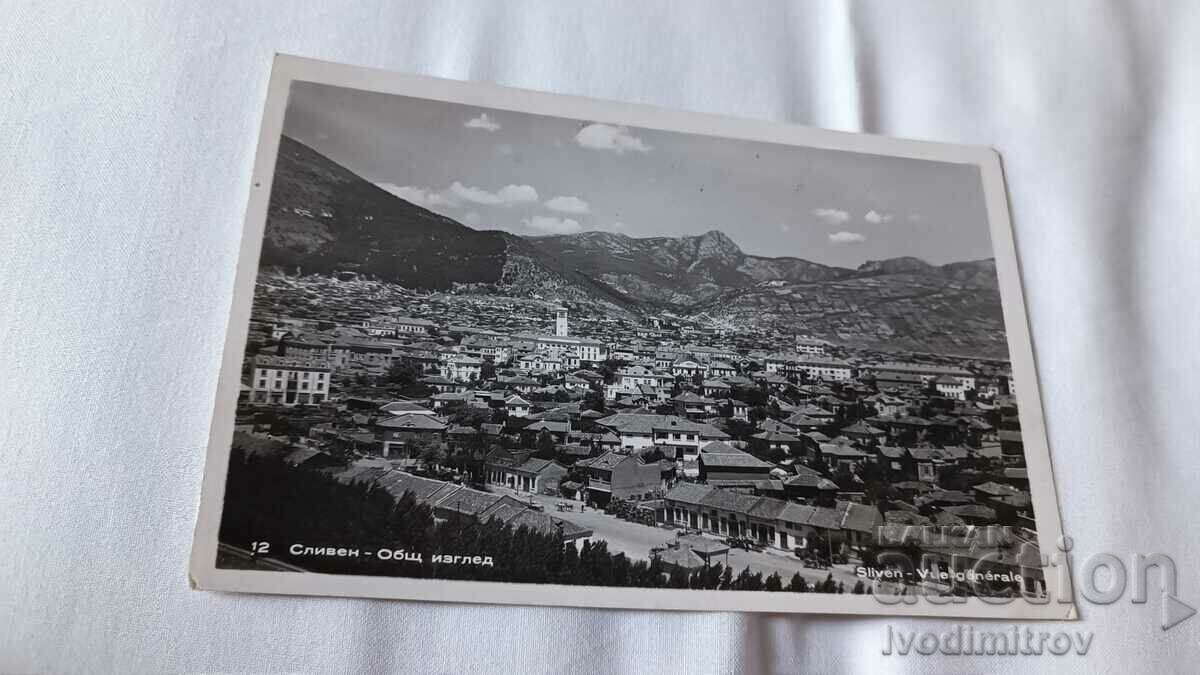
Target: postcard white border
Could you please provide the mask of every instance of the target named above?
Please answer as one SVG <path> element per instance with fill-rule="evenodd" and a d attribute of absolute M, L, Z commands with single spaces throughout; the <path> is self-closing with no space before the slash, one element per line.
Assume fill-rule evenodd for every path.
<path fill-rule="evenodd" d="M 595 587 L 218 569 L 215 565 L 220 521 L 244 352 L 276 158 L 292 81 L 301 81 L 492 108 L 686 133 L 853 152 L 974 165 L 980 170 L 1000 289 L 1011 364 L 1016 382 L 1023 441 L 1041 551 L 1047 555 L 1063 535 L 1032 347 L 999 154 L 992 149 L 834 131 L 680 111 L 419 76 L 332 63 L 280 54 L 275 56 L 261 126 L 208 447 L 199 511 L 190 563 L 190 579 L 193 589 L 262 593 L 369 597 L 430 601 L 671 610 L 854 614 L 1056 620 L 1077 619 L 1075 602 L 993 604 L 980 597 L 943 605 L 924 599 L 914 604 L 886 605 L 867 595 Z M 1058 575 L 1047 569 L 1046 582 L 1050 598 L 1062 596 Z"/>

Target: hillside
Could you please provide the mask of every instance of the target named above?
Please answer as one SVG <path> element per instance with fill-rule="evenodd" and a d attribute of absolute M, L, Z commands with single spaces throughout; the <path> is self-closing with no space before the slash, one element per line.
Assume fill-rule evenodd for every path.
<path fill-rule="evenodd" d="M 475 230 L 386 192 L 312 149 L 288 137 L 282 137 L 261 258 L 262 267 L 309 274 L 353 273 L 415 289 L 448 291 L 458 289 L 587 304 L 601 311 L 631 316 L 666 310 L 741 331 L 812 334 L 851 344 L 998 356 L 1006 353 L 995 266 L 991 260 L 934 265 L 912 257 L 868 262 L 853 270 L 790 257 L 772 258 L 745 254 L 725 233 L 713 230 L 697 236 L 636 238 L 605 232 L 525 238 L 507 232 Z"/>
<path fill-rule="evenodd" d="M 796 258 L 769 258 L 747 255 L 724 233 L 714 230 L 698 236 L 638 238 L 607 232 L 586 232 L 578 234 L 531 238 L 530 242 L 545 253 L 574 269 L 642 302 L 686 306 L 718 297 L 732 289 L 748 288 L 767 280 L 812 281 L 842 278 L 851 274 L 850 270 L 826 266 Z"/>
<path fill-rule="evenodd" d="M 413 288 L 448 291 L 458 284 L 484 284 L 526 295 L 540 294 L 578 301 L 598 301 L 628 310 L 634 302 L 549 258 L 521 237 L 498 231 L 479 231 L 401 199 L 353 173 L 300 142 L 283 135 L 278 156 L 260 265 L 313 274 L 352 272 Z"/>
<path fill-rule="evenodd" d="M 892 264 L 866 263 L 846 278 L 805 283 L 763 284 L 750 289 L 734 290 L 691 309 L 693 316 L 705 316 L 735 330 L 755 329 L 812 334 L 843 343 L 869 347 L 1006 357 L 1008 353 L 994 260 L 982 260 L 935 267 L 922 262 Z"/>

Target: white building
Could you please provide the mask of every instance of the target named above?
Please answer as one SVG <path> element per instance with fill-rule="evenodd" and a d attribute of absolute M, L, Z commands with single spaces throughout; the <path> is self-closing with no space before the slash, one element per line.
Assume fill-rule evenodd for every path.
<path fill-rule="evenodd" d="M 441 372 L 442 376 L 452 380 L 463 382 L 478 380 L 481 376 L 482 360 L 465 354 L 449 352 L 442 355 Z"/>
<path fill-rule="evenodd" d="M 327 362 L 322 360 L 293 358 L 261 355 L 254 358 L 250 388 L 250 401 L 256 403 L 266 403 L 290 406 L 321 403 L 328 398 L 332 371 Z"/>
<path fill-rule="evenodd" d="M 556 318 L 555 329 L 555 337 L 568 337 L 569 333 L 568 320 L 568 311 L 566 307 L 561 306 L 556 308 L 555 313 Z"/>
<path fill-rule="evenodd" d="M 385 336 L 402 334 L 413 335 L 428 335 L 436 325 L 432 322 L 427 320 L 403 316 L 385 315 L 364 321 L 361 326 L 367 333 L 377 336 Z"/>
<path fill-rule="evenodd" d="M 895 374 L 919 377 L 922 385 L 925 386 L 940 377 L 945 376 L 957 379 L 964 391 L 977 388 L 974 374 L 964 369 L 951 366 L 894 362 L 871 364 L 868 369 L 878 376 L 886 376 Z"/>

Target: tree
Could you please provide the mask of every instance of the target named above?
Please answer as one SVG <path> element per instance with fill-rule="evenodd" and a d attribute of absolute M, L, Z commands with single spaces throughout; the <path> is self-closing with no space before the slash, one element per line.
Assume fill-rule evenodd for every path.
<path fill-rule="evenodd" d="M 732 567 L 726 566 L 722 573 L 720 583 L 719 590 L 729 590 L 733 588 Z"/>
<path fill-rule="evenodd" d="M 533 454 L 540 459 L 554 459 L 556 455 L 556 444 L 552 435 L 548 430 L 544 429 L 538 433 L 536 440 L 536 452 Z"/>
<path fill-rule="evenodd" d="M 441 445 L 433 442 L 423 441 L 418 447 L 418 456 L 421 461 L 423 466 L 427 469 L 432 465 L 440 463 L 445 457 L 445 452 Z"/>
<path fill-rule="evenodd" d="M 780 576 L 776 571 L 766 578 L 764 590 L 769 591 L 782 591 L 782 581 Z"/>
<path fill-rule="evenodd" d="M 786 589 L 787 591 L 792 592 L 804 593 L 809 591 L 809 587 L 805 579 L 801 576 L 799 572 L 796 572 L 792 577 Z"/>
<path fill-rule="evenodd" d="M 593 388 L 587 391 L 581 404 L 581 410 L 593 410 L 599 412 L 605 412 L 606 408 L 604 396 L 602 391 Z"/>
<path fill-rule="evenodd" d="M 496 375 L 496 368 L 493 362 L 486 360 L 484 360 L 481 366 L 480 375 L 480 379 L 485 381 L 495 379 Z"/>
<path fill-rule="evenodd" d="M 860 595 L 865 594 L 865 585 L 863 581 L 859 579 L 854 586 L 852 592 L 853 594 Z"/>

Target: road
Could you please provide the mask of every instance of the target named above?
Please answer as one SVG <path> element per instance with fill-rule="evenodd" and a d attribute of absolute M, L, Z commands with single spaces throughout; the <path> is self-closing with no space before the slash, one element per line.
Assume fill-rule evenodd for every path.
<path fill-rule="evenodd" d="M 630 559 L 649 559 L 650 548 L 663 546 L 676 538 L 674 527 L 670 529 L 630 522 L 591 508 L 580 513 L 580 502 L 570 500 L 576 510 L 559 512 L 556 506 L 563 498 L 540 495 L 532 495 L 533 500 L 545 507 L 545 512 L 593 531 L 593 540 L 606 540 L 609 551 L 625 553 Z M 802 562 L 789 552 L 771 549 L 759 552 L 733 549 L 716 559 L 732 566 L 736 575 L 746 566 L 753 572 L 762 572 L 764 578 L 773 573 L 779 573 L 785 585 L 797 571 L 810 583 L 823 582 L 831 572 L 835 581 L 843 581 L 846 586 L 846 592 L 850 592 L 858 578 L 853 572 L 854 565 L 836 565 L 826 569 L 805 568 Z M 522 501 L 528 501 L 531 494 L 493 486 L 492 492 L 509 494 Z M 704 537 L 723 542 L 725 538 L 705 533 Z"/>

